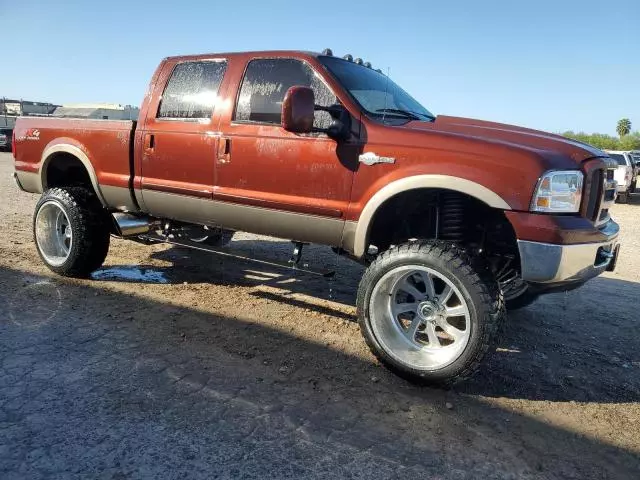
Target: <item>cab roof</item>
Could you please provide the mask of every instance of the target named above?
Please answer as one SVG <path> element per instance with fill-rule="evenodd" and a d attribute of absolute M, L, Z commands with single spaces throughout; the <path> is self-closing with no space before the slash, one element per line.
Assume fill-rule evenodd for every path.
<path fill-rule="evenodd" d="M 315 57 L 323 55 L 318 52 L 305 51 L 299 50 L 265 50 L 263 51 L 231 52 L 213 53 L 208 53 L 174 56 L 166 57 L 165 60 L 172 61 L 199 60 L 215 57 L 236 58 L 270 57 Z"/>

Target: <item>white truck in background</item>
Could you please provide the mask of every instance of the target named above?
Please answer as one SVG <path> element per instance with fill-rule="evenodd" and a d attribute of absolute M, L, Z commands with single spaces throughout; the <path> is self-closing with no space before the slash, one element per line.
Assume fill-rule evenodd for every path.
<path fill-rule="evenodd" d="M 606 150 L 606 153 L 617 162 L 617 167 L 614 174 L 614 178 L 617 183 L 617 201 L 620 203 L 628 203 L 630 194 L 634 192 L 637 181 L 637 176 L 636 159 L 630 151 L 620 151 Z"/>

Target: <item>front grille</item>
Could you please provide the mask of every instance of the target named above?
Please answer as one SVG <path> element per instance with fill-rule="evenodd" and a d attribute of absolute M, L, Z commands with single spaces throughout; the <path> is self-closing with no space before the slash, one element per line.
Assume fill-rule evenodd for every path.
<path fill-rule="evenodd" d="M 600 208 L 603 194 L 603 188 L 604 184 L 603 177 L 603 170 L 598 169 L 590 172 L 587 178 L 587 183 L 585 191 L 587 195 L 585 212 L 585 216 L 595 222 L 599 217 L 598 213 Z"/>
<path fill-rule="evenodd" d="M 580 211 L 581 216 L 590 220 L 597 228 L 610 220 L 609 210 L 613 203 L 615 196 L 615 181 L 613 180 L 615 168 L 611 165 L 600 159 L 587 160 L 583 165 L 584 179 L 583 196 Z"/>

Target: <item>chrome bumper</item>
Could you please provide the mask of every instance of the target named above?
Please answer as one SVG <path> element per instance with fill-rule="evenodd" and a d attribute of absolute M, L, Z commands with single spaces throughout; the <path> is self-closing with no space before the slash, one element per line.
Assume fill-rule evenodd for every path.
<path fill-rule="evenodd" d="M 619 249 L 618 235 L 620 226 L 610 219 L 599 231 L 608 237 L 605 242 L 569 245 L 561 245 L 519 240 L 518 245 L 521 261 L 522 278 L 528 282 L 545 284 L 583 282 L 600 274 L 606 270 L 612 271 L 615 266 Z"/>

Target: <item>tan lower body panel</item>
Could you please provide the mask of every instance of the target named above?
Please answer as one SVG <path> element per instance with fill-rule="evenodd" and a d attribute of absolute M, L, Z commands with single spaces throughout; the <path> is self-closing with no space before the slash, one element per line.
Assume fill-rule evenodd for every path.
<path fill-rule="evenodd" d="M 100 188 L 106 204 L 111 208 L 123 211 L 136 211 L 137 209 L 130 192 L 129 188 L 118 187 L 106 185 L 101 185 Z"/>
<path fill-rule="evenodd" d="M 346 221 L 343 232 L 341 248 L 350 254 L 354 254 L 354 249 L 356 234 L 357 227 L 358 223 L 354 221 Z"/>
<path fill-rule="evenodd" d="M 39 174 L 33 172 L 29 172 L 16 170 L 17 179 L 24 190 L 31 193 L 42 193 L 42 187 Z"/>
<path fill-rule="evenodd" d="M 338 219 L 315 216 L 218 201 L 148 190 L 144 190 L 142 194 L 147 212 L 152 215 L 162 218 L 167 218 L 190 223 L 220 226 L 231 229 L 295 240 L 340 247 L 345 221 Z"/>

